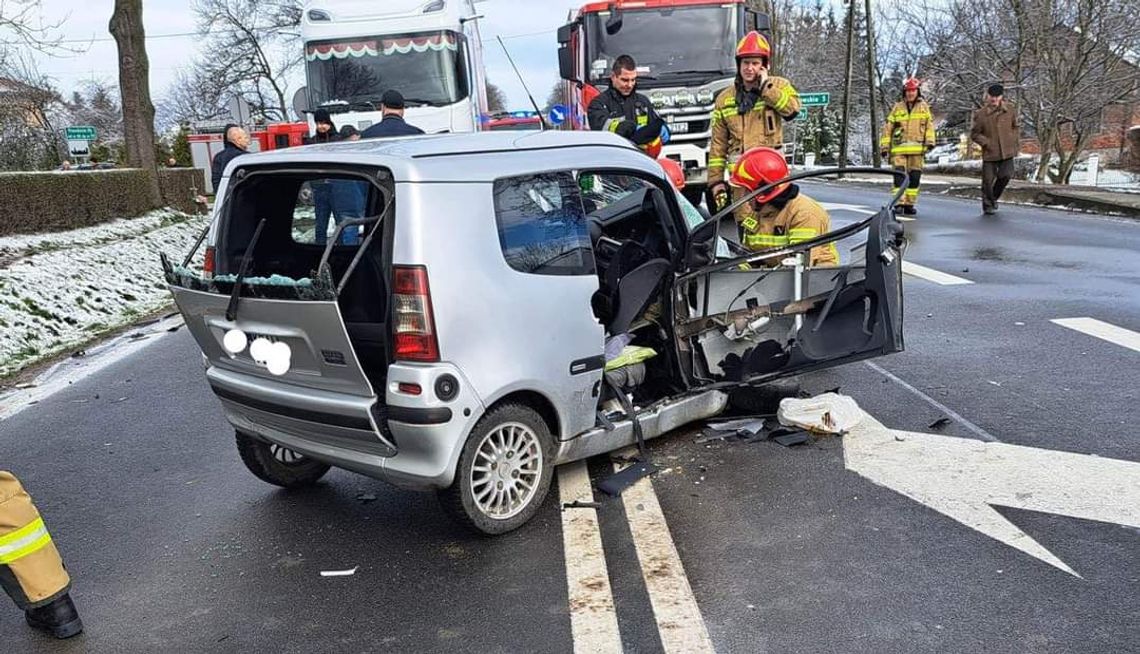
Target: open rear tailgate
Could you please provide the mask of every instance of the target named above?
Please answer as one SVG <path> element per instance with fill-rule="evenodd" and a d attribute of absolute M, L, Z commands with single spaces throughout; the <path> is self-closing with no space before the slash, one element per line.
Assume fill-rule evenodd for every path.
<path fill-rule="evenodd" d="M 171 285 L 171 291 L 188 327 L 211 364 L 230 371 L 298 385 L 305 388 L 370 398 L 377 397 L 353 351 L 339 308 L 334 300 L 285 300 L 242 297 L 236 319 L 232 322 L 226 319 L 228 296 L 201 290 L 193 290 Z M 291 352 L 289 368 L 283 375 L 275 375 L 263 364 L 254 361 L 250 353 L 252 343 L 258 338 L 286 344 Z M 227 351 L 223 343 L 226 333 L 236 328 L 247 336 L 247 347 L 236 353 Z"/>

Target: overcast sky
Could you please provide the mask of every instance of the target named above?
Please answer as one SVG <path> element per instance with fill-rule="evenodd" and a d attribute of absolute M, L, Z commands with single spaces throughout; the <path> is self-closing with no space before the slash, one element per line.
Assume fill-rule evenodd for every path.
<path fill-rule="evenodd" d="M 477 5 L 477 10 L 485 16 L 480 25 L 488 78 L 505 91 L 510 109 L 526 109 L 530 104 L 495 37 L 501 35 L 540 106 L 557 77 L 556 29 L 564 23 L 570 8 L 579 4 L 579 0 L 487 0 Z M 93 78 L 117 84 L 117 52 L 107 27 L 113 8 L 113 0 L 42 0 L 41 8 L 46 21 L 65 21 L 58 33 L 70 42 L 69 46 L 87 49 L 82 54 L 63 57 L 35 56 L 40 72 L 55 79 L 60 90 L 66 94 Z M 144 19 L 150 63 L 151 93 L 156 102 L 160 101 L 179 69 L 187 66 L 199 53 L 196 48 L 199 38 L 195 33 L 195 19 L 189 0 L 144 0 Z M 299 78 L 290 91 L 303 82 Z"/>

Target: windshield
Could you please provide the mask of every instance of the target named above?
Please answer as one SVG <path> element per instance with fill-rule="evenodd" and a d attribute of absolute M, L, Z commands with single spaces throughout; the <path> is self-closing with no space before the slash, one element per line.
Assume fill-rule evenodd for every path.
<path fill-rule="evenodd" d="M 381 95 L 388 89 L 399 90 L 409 106 L 422 105 L 442 106 L 455 103 L 468 96 L 465 65 L 460 47 L 461 36 L 453 32 L 427 32 L 397 36 L 365 37 L 331 41 L 314 41 L 306 44 L 306 71 L 313 107 L 335 102 L 358 103 L 374 103 L 378 109 Z"/>
<path fill-rule="evenodd" d="M 731 76 L 735 71 L 735 49 L 738 33 L 738 15 L 736 6 L 704 5 L 693 7 L 635 10 L 622 10 L 620 28 L 612 35 L 607 33 L 606 23 L 610 16 L 607 12 L 586 15 L 585 21 L 591 82 L 608 79 L 610 68 L 615 58 L 623 54 L 631 54 L 639 68 L 639 86 L 676 84 L 684 77 L 698 77 L 702 83 L 718 77 Z"/>

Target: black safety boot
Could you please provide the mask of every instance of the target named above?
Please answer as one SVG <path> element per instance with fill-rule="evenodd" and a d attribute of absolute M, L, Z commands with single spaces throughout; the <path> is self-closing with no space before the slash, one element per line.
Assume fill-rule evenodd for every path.
<path fill-rule="evenodd" d="M 27 624 L 32 627 L 59 639 L 69 638 L 83 632 L 83 625 L 75 606 L 68 593 L 45 605 L 33 609 L 29 609 L 25 612 Z"/>
<path fill-rule="evenodd" d="M 917 208 L 913 205 L 904 205 L 904 213 L 907 215 L 912 215 L 912 216 L 917 214 Z"/>

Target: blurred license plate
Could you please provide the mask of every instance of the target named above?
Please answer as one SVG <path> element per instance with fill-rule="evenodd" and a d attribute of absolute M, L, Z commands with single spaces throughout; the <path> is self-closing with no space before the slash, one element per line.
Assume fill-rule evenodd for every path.
<path fill-rule="evenodd" d="M 671 122 L 667 125 L 670 132 L 676 134 L 683 133 L 687 133 L 689 130 L 689 126 L 688 122 Z"/>

